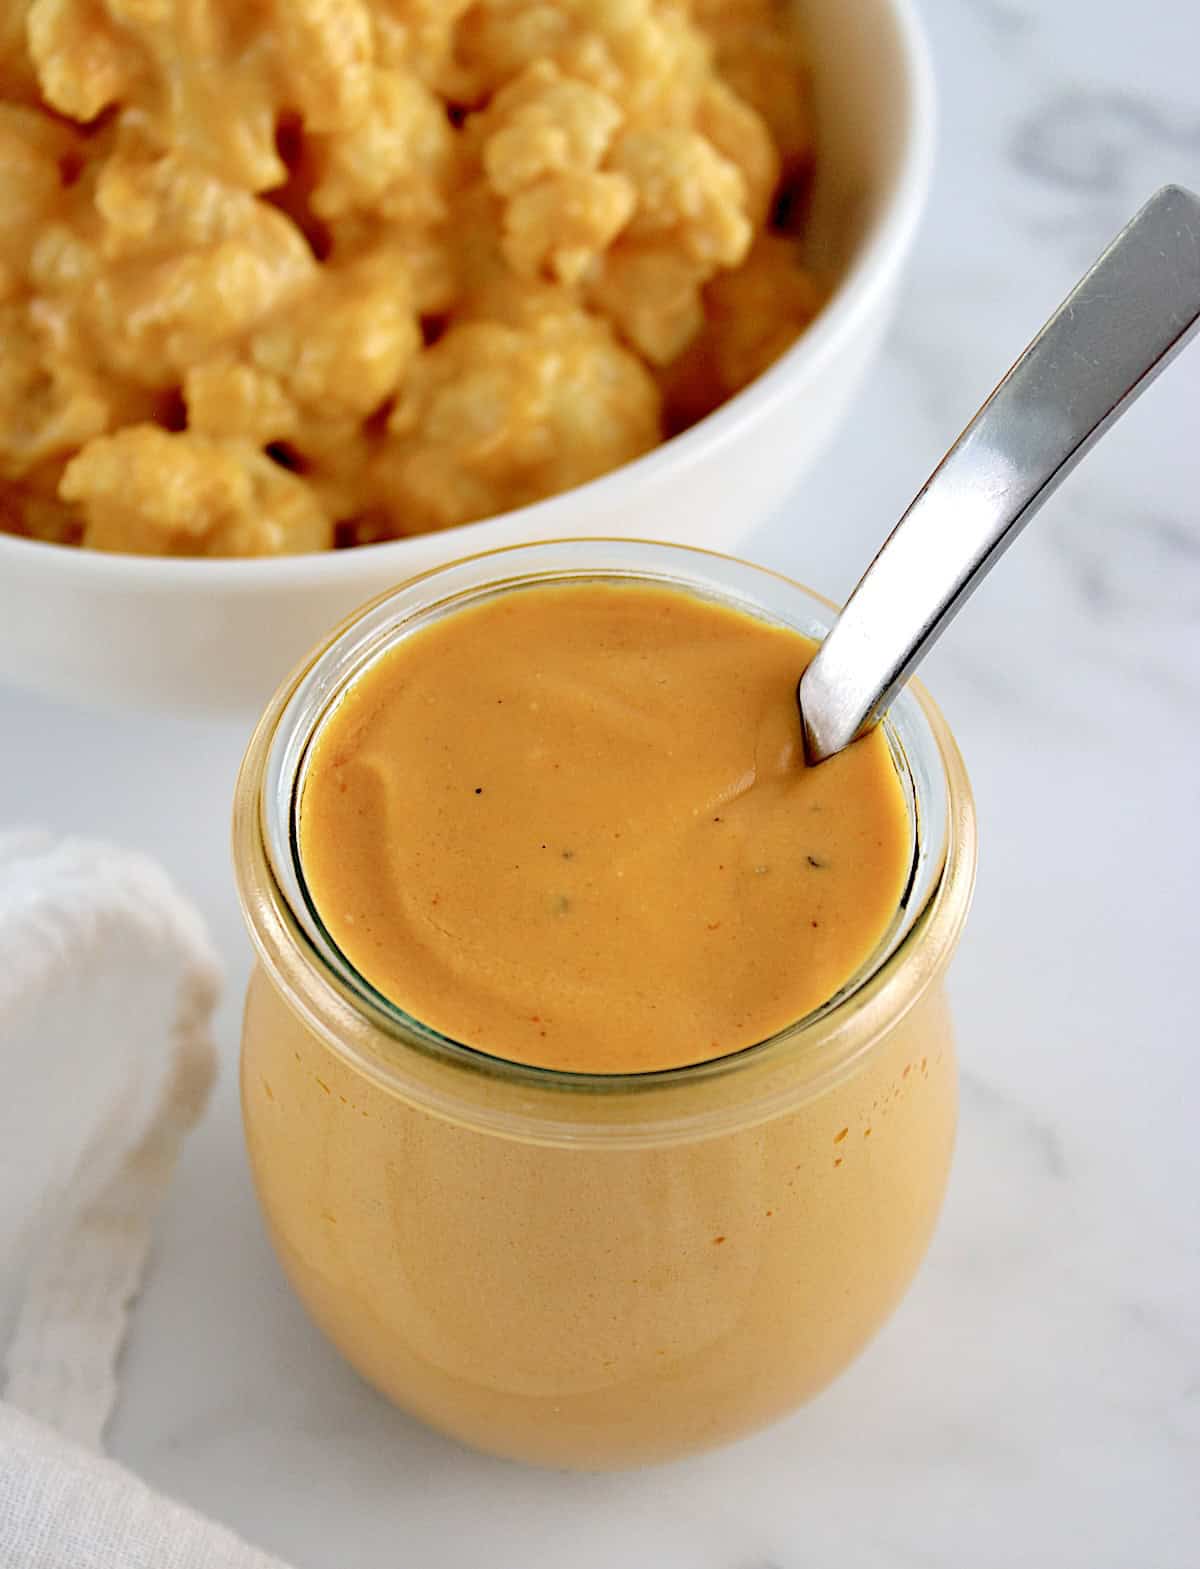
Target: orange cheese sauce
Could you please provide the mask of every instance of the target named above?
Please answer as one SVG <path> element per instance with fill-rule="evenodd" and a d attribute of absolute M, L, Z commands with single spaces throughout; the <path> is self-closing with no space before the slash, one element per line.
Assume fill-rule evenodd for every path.
<path fill-rule="evenodd" d="M 299 818 L 300 859 L 310 896 L 333 940 L 360 974 L 395 1005 L 446 1036 L 512 1062 L 606 1075 L 668 1069 L 733 1053 L 795 1022 L 833 996 L 871 956 L 896 916 L 909 872 L 913 845 L 905 796 L 881 729 L 816 769 L 805 766 L 794 688 L 816 645 L 795 633 L 674 588 L 583 583 L 510 591 L 404 637 L 352 684 L 317 731 L 303 779 Z"/>

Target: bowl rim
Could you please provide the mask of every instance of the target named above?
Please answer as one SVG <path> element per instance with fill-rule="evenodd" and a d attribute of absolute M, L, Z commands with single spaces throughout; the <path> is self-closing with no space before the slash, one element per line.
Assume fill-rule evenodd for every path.
<path fill-rule="evenodd" d="M 881 211 L 830 299 L 793 345 L 760 376 L 697 424 L 630 462 L 585 483 L 532 504 L 453 527 L 456 558 L 487 549 L 495 540 L 479 533 L 500 523 L 530 529 L 529 538 L 556 537 L 562 527 L 553 521 L 566 500 L 577 506 L 645 481 L 663 482 L 705 453 L 710 455 L 736 443 L 742 433 L 790 395 L 795 377 L 815 375 L 840 352 L 841 345 L 891 285 L 912 242 L 926 200 L 932 172 L 935 119 L 935 88 L 929 44 L 913 0 L 882 0 L 891 13 L 904 65 L 906 135 L 897 170 L 886 190 Z M 0 567 L 26 565 L 55 556 L 85 586 L 153 587 L 173 591 L 258 592 L 265 587 L 294 588 L 352 583 L 365 568 L 364 553 L 373 572 L 394 561 L 398 570 L 406 570 L 406 547 L 428 534 L 407 536 L 353 549 L 317 551 L 270 557 L 169 557 L 97 551 L 0 532 Z"/>

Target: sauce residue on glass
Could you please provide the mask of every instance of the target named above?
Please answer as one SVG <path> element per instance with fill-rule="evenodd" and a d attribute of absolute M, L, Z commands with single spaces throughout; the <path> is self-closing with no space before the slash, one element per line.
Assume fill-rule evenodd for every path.
<path fill-rule="evenodd" d="M 333 942 L 371 985 L 405 1012 L 452 1039 L 517 1063 L 596 1074 L 661 1070 L 724 1056 L 766 1038 L 829 1000 L 872 955 L 896 916 L 911 864 L 912 838 L 904 792 L 880 727 L 819 768 L 805 767 L 794 688 L 816 645 L 799 634 L 676 588 L 586 582 L 512 590 L 431 623 L 399 641 L 351 684 L 316 733 L 303 781 L 299 819 L 300 861 L 310 896 Z"/>

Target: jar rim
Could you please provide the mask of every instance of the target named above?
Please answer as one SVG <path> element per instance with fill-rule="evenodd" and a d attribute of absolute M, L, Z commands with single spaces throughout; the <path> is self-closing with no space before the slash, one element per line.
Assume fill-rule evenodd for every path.
<path fill-rule="evenodd" d="M 235 805 L 234 858 L 243 913 L 259 956 L 309 1024 L 356 1069 L 406 1095 L 459 1120 L 478 1123 L 480 1117 L 413 1082 L 403 1055 L 414 1051 L 482 1084 L 502 1085 L 522 1096 L 521 1116 L 531 1118 L 544 1138 L 561 1114 L 561 1096 L 655 1099 L 677 1087 L 710 1085 L 784 1057 L 792 1069 L 823 1046 L 826 1060 L 803 1077 L 806 1098 L 853 1070 L 882 1028 L 905 1012 L 952 953 L 969 906 L 975 861 L 974 813 L 965 768 L 944 719 L 920 683 L 909 683 L 883 721 L 909 806 L 914 859 L 905 896 L 885 939 L 832 999 L 772 1035 L 722 1057 L 665 1069 L 599 1074 L 519 1063 L 453 1040 L 408 1015 L 373 988 L 337 949 L 308 894 L 300 866 L 296 816 L 304 768 L 313 739 L 337 703 L 367 667 L 405 636 L 480 599 L 526 587 L 582 580 L 652 584 L 691 592 L 820 639 L 838 607 L 781 573 L 697 547 L 623 539 L 584 538 L 504 547 L 436 567 L 383 593 L 346 619 L 281 686 L 254 734 L 242 764 Z M 919 945 L 926 951 L 905 997 L 897 995 Z M 556 1130 L 576 1142 L 581 1128 L 574 1119 Z M 299 984 L 289 959 L 300 958 L 309 986 Z M 370 1034 L 365 1046 L 356 1041 L 363 1025 Z M 535 1104 L 546 1094 L 558 1107 Z"/>

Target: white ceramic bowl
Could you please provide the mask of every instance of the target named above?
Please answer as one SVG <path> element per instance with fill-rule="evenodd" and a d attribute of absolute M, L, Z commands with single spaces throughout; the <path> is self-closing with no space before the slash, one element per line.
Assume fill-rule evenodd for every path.
<path fill-rule="evenodd" d="M 436 564 L 480 550 L 541 538 L 611 535 L 690 543 L 731 551 L 782 500 L 834 430 L 881 340 L 926 193 L 932 144 L 933 98 L 927 51 L 909 0 L 798 0 L 810 49 L 818 142 L 818 164 L 809 241 L 813 259 L 839 280 L 821 315 L 774 367 L 713 415 L 648 455 L 587 485 L 529 507 L 463 527 L 347 551 L 263 560 L 197 560 L 109 555 L 0 535 L 0 680 L 90 704 L 168 708 L 189 712 L 250 711 L 261 706 L 290 667 L 341 617 L 372 595 Z"/>

